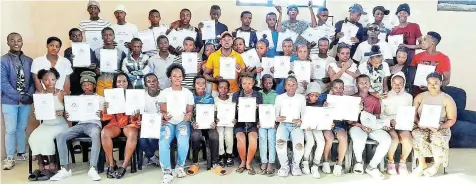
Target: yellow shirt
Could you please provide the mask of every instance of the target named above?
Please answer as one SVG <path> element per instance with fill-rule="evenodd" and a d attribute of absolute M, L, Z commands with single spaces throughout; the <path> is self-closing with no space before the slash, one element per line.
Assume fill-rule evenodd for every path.
<path fill-rule="evenodd" d="M 227 56 L 223 56 L 220 49 L 209 55 L 208 59 L 205 65 L 207 69 L 213 70 L 213 77 L 219 76 L 220 74 L 220 59 L 221 57 L 225 57 Z M 236 63 L 241 67 L 242 71 L 244 71 L 245 67 L 245 65 L 243 60 L 240 54 L 232 50 L 231 54 L 227 57 L 235 58 Z M 238 91 L 239 90 L 238 81 L 238 73 L 236 73 L 236 78 L 233 80 L 228 80 L 230 84 L 230 86 L 229 93 L 233 93 Z M 217 91 L 217 84 L 213 83 L 213 91 Z"/>

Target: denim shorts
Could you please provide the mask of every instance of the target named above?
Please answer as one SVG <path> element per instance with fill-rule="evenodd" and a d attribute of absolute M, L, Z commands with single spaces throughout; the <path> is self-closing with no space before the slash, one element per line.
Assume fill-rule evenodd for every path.
<path fill-rule="evenodd" d="M 251 123 L 248 123 L 246 125 L 242 126 L 235 126 L 234 131 L 235 135 L 236 134 L 240 132 L 242 132 L 246 134 L 252 132 L 258 132 L 258 127 L 257 129 L 256 123 L 252 123 L 253 124 L 255 124 L 251 126 Z"/>

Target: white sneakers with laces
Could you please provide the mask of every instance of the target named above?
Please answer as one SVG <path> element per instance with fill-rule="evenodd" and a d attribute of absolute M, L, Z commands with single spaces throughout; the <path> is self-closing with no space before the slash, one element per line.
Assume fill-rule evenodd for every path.
<path fill-rule="evenodd" d="M 97 181 L 101 180 L 101 177 L 98 173 L 94 167 L 90 167 L 90 170 L 88 171 L 88 175 L 93 181 Z"/>
<path fill-rule="evenodd" d="M 8 158 L 4 160 L 3 163 L 3 170 L 10 170 L 14 167 L 15 163 L 15 160 L 11 159 L 12 158 Z"/>
<path fill-rule="evenodd" d="M 322 167 L 322 169 L 323 173 L 328 174 L 332 173 L 331 172 L 331 170 L 329 162 L 323 162 Z"/>
<path fill-rule="evenodd" d="M 173 178 L 173 175 L 169 174 L 164 174 L 163 179 L 161 183 L 164 184 L 171 184 L 173 180 L 174 176 Z"/>
<path fill-rule="evenodd" d="M 317 165 L 315 165 L 311 167 L 311 171 L 313 179 L 314 178 L 320 178 L 321 177 L 319 171 L 319 169 Z"/>
<path fill-rule="evenodd" d="M 302 164 L 302 173 L 306 175 L 309 175 L 311 173 L 309 165 L 309 161 L 303 161 Z"/>
<path fill-rule="evenodd" d="M 340 165 L 334 165 L 333 174 L 336 176 L 341 176 L 342 174 L 342 166 Z"/>
<path fill-rule="evenodd" d="M 175 169 L 175 173 L 177 177 L 177 178 L 181 178 L 186 176 L 187 175 L 186 172 L 185 172 L 183 167 L 178 166 L 177 165 Z"/>
<path fill-rule="evenodd" d="M 367 167 L 365 171 L 367 171 L 365 172 L 373 177 L 373 178 L 381 180 L 385 179 L 385 177 L 379 170 L 375 168 Z"/>
<path fill-rule="evenodd" d="M 65 169 L 67 168 L 62 167 L 61 168 L 57 173 L 58 174 L 56 174 L 50 178 L 50 181 L 59 181 L 72 176 L 72 172 L 70 168 L 69 172 L 68 170 Z"/>

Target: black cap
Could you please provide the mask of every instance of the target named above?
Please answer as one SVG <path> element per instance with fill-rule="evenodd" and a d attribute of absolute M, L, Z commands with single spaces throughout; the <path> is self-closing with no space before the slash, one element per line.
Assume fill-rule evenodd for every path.
<path fill-rule="evenodd" d="M 386 9 L 382 6 L 377 6 L 373 8 L 373 12 L 371 13 L 375 14 L 376 11 L 379 10 L 383 12 L 385 16 L 386 15 L 389 15 L 390 12 L 391 11 Z"/>

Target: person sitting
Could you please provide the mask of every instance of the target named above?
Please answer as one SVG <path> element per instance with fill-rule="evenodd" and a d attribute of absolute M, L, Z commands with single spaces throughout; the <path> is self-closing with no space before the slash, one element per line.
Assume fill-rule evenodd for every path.
<path fill-rule="evenodd" d="M 234 127 L 228 126 L 217 126 L 218 135 L 219 149 L 219 159 L 218 164 L 222 167 L 226 167 L 224 166 L 231 167 L 234 165 L 233 157 L 234 137 Z M 228 95 L 229 91 L 230 83 L 226 80 L 223 79 L 218 81 L 218 96 L 214 98 L 217 110 L 218 115 L 218 108 L 219 104 L 232 104 L 232 96 Z M 232 124 L 237 124 L 233 118 L 231 121 Z M 231 123 L 229 122 L 221 122 L 224 124 Z M 217 118 L 217 124 L 221 120 Z M 224 148 L 226 144 L 226 149 Z M 225 121 L 227 120 L 222 120 Z"/>
<path fill-rule="evenodd" d="M 160 113 L 159 100 L 160 89 L 159 86 L 158 78 L 154 73 L 149 73 L 144 76 L 144 85 L 146 88 L 144 96 L 145 96 L 145 104 L 144 113 L 148 113 L 151 114 L 156 113 Z M 144 165 L 147 166 L 153 164 L 159 166 L 160 164 L 159 158 L 154 154 L 158 149 L 158 144 L 159 140 L 152 138 L 140 138 L 139 142 L 141 150 L 143 150 L 145 153 Z"/>
<path fill-rule="evenodd" d="M 383 56 L 379 46 L 377 45 L 373 45 L 369 55 L 368 62 L 364 62 L 359 65 L 359 69 L 360 73 L 369 76 L 370 80 L 370 93 L 377 98 L 385 98 L 387 94 L 388 90 L 388 79 L 391 75 L 389 67 L 387 62 L 383 62 Z"/>
<path fill-rule="evenodd" d="M 337 79 L 341 79 L 344 83 L 344 95 L 353 95 L 356 91 L 355 78 L 360 75 L 359 71 L 356 64 L 350 59 L 350 52 L 351 46 L 347 44 L 343 43 L 339 43 L 337 48 L 337 52 L 338 60 L 335 62 L 328 65 L 327 72 L 332 82 Z"/>
<path fill-rule="evenodd" d="M 276 130 L 277 126 L 275 123 L 275 126 L 271 128 L 263 128 L 258 125 L 259 131 L 259 148 L 261 163 L 259 174 L 271 176 L 274 176 L 275 170 L 274 166 L 276 157 Z M 266 74 L 261 77 L 262 90 L 259 91 L 263 99 L 263 104 L 270 104 L 274 105 L 277 94 L 273 89 L 275 85 L 273 77 L 269 74 Z M 258 43 L 259 48 L 259 42 Z"/>
<path fill-rule="evenodd" d="M 412 131 L 413 139 L 413 145 L 416 157 L 417 157 L 419 165 L 412 171 L 415 175 L 420 176 L 423 174 L 426 176 L 434 176 L 438 171 L 442 164 L 445 168 L 448 164 L 449 148 L 449 141 L 451 137 L 451 133 L 450 128 L 456 123 L 457 117 L 457 110 L 455 102 L 451 96 L 441 91 L 441 87 L 443 82 L 443 75 L 436 73 L 432 73 L 427 76 L 428 91 L 421 93 L 415 97 L 413 105 L 416 109 L 415 122 L 419 126 Z M 420 126 L 420 123 L 423 109 L 425 105 L 432 105 L 441 106 L 441 108 L 439 128 L 426 127 Z M 435 163 L 429 168 L 428 168 L 424 157 L 433 157 Z"/>

